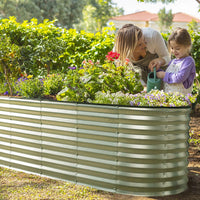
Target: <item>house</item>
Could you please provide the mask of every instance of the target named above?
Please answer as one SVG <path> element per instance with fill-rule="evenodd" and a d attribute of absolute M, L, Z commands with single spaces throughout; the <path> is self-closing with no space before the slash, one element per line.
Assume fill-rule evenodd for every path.
<path fill-rule="evenodd" d="M 109 20 L 109 22 L 113 22 L 115 25 L 117 29 L 121 28 L 124 24 L 131 23 L 139 27 L 150 27 L 160 31 L 160 28 L 158 22 L 159 22 L 159 18 L 157 14 L 148 12 L 149 11 L 141 11 L 135 13 L 119 16 L 114 17 Z M 200 19 L 197 18 L 181 12 L 173 14 L 173 21 L 172 25 L 173 27 L 177 27 L 188 28 L 188 23 L 189 23 L 194 20 L 195 21 L 200 25 Z"/>

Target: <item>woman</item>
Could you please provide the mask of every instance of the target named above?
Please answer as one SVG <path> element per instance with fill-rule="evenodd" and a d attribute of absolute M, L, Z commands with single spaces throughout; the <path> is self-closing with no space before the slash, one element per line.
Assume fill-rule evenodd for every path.
<path fill-rule="evenodd" d="M 147 82 L 147 76 L 149 72 L 149 70 L 153 71 L 153 68 L 156 67 L 157 71 L 161 66 L 165 66 L 169 63 L 170 59 L 170 56 L 166 45 L 164 40 L 159 32 L 150 28 L 145 28 L 141 29 L 138 27 L 132 24 L 125 24 L 121 29 L 120 28 L 116 37 L 115 46 L 115 51 L 120 54 L 119 60 L 120 59 L 123 65 L 124 61 L 125 63 L 126 58 L 128 58 L 134 67 L 139 69 L 141 74 L 141 77 L 144 82 L 143 84 L 144 86 Z"/>

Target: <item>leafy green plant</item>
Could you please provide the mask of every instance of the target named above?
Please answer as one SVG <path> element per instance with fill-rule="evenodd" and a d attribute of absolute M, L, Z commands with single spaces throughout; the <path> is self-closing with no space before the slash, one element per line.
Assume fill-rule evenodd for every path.
<path fill-rule="evenodd" d="M 112 92 L 116 92 L 121 91 L 125 93 L 131 92 L 133 94 L 137 93 L 143 90 L 143 86 L 141 85 L 140 78 L 139 74 L 135 72 L 127 65 L 117 67 L 115 64 L 119 55 L 113 52 L 111 52 L 107 55 L 107 59 L 103 65 L 99 64 L 98 62 L 94 63 L 91 60 L 87 61 L 83 61 L 83 68 L 79 69 L 75 67 L 71 67 L 67 76 L 66 81 L 67 87 L 57 94 L 57 100 L 67 101 L 86 102 L 90 101 L 95 99 L 95 94 L 99 91 L 105 92 L 109 91 Z"/>
<path fill-rule="evenodd" d="M 114 93 L 109 92 L 111 91 L 103 92 L 100 91 L 95 94 L 95 99 L 93 101 L 89 101 L 90 103 L 105 104 L 123 105 L 130 105 L 130 101 L 132 100 L 133 96 L 132 94 L 126 93 L 124 95 L 124 93 L 120 91 L 115 93 Z"/>
<path fill-rule="evenodd" d="M 200 146 L 200 134 L 196 135 L 194 132 L 194 131 L 193 129 L 190 133 L 189 131 L 189 137 L 190 135 L 188 142 L 194 144 L 194 145 L 198 145 L 199 149 L 200 148 L 199 144 Z"/>
<path fill-rule="evenodd" d="M 192 40 L 192 49 L 191 54 L 195 61 L 196 69 L 197 73 L 200 74 L 200 46 L 199 48 L 200 44 L 200 32 L 192 32 L 190 33 Z"/>
<path fill-rule="evenodd" d="M 0 36 L 5 35 L 9 39 L 10 43 L 4 46 L 11 48 L 11 45 L 15 45 L 18 49 L 19 56 L 17 60 L 20 66 L 21 71 L 29 74 L 33 74 L 35 78 L 37 75 L 44 76 L 51 73 L 58 73 L 67 72 L 69 66 L 75 66 L 78 68 L 80 67 L 84 59 L 90 59 L 95 61 L 99 60 L 100 62 L 104 60 L 105 56 L 113 47 L 114 40 L 115 34 L 110 32 L 115 28 L 112 27 L 106 28 L 100 33 L 92 34 L 94 33 L 88 33 L 84 31 L 78 32 L 74 29 L 69 29 L 69 30 L 54 26 L 55 21 L 44 20 L 44 22 L 39 24 L 38 23 L 37 19 L 31 19 L 30 22 L 26 21 L 22 23 L 16 22 L 16 17 L 11 17 L 8 19 L 4 19 L 0 20 L 1 25 L 0 28 Z"/>
<path fill-rule="evenodd" d="M 14 79 L 12 78 L 9 79 L 9 84 L 5 81 L 1 83 L 0 84 L 0 93 L 1 95 L 16 96 L 17 94 L 15 90 L 16 81 L 15 77 Z M 10 88 L 12 91 L 12 93 L 10 93 Z"/>
<path fill-rule="evenodd" d="M 133 94 L 120 92 L 114 93 L 107 92 L 107 93 L 100 92 L 96 93 L 95 100 L 89 102 L 95 103 L 108 104 L 129 105 L 133 106 L 162 107 L 174 107 L 189 106 L 196 101 L 196 95 L 190 95 L 192 94 L 185 95 L 178 93 L 180 92 L 174 93 L 166 93 L 161 90 L 153 90 L 148 93 L 140 92 L 142 93 Z"/>
<path fill-rule="evenodd" d="M 17 59 L 18 48 L 16 45 L 12 44 L 11 43 L 10 38 L 4 34 L 1 36 L 0 45 L 0 71 L 1 75 L 0 78 L 0 82 L 8 87 L 8 93 L 11 95 L 13 95 L 13 89 L 12 84 L 13 80 L 17 79 L 17 76 L 18 78 L 21 71 Z"/>
<path fill-rule="evenodd" d="M 48 76 L 44 79 L 43 83 L 44 89 L 44 95 L 55 95 L 63 89 L 64 84 L 64 80 L 63 75 L 59 74 L 49 74 L 51 75 L 46 75 Z"/>
<path fill-rule="evenodd" d="M 133 100 L 130 103 L 131 105 L 136 106 L 148 106 L 167 107 L 174 107 L 187 106 L 191 105 L 196 101 L 197 95 L 187 94 L 189 95 L 184 95 L 178 92 L 174 93 L 166 93 L 161 90 L 162 91 L 156 90 L 152 90 L 152 91 L 146 94 L 144 93 L 137 94 L 133 96 Z"/>
<path fill-rule="evenodd" d="M 27 77 L 23 77 L 19 78 L 17 82 L 16 83 L 15 90 L 18 95 L 28 98 L 39 98 L 43 97 L 44 93 L 43 80 L 38 78 L 34 78 L 30 75 Z"/>
<path fill-rule="evenodd" d="M 69 67 L 74 67 L 79 68 L 82 64 L 84 58 L 95 60 L 105 58 L 105 54 L 113 47 L 114 35 L 109 33 L 110 28 L 106 28 L 102 33 L 87 33 L 83 31 L 79 33 L 73 29 L 66 30 L 54 26 L 54 21 L 50 22 L 46 19 L 42 24 L 38 24 L 36 19 L 32 19 L 30 22 L 24 21 L 23 23 L 19 24 L 13 16 L 8 19 L 1 19 L 0 36 L 4 39 L 1 45 L 2 52 L 1 57 L 2 57 L 0 65 L 1 69 L 1 93 L 11 95 L 15 95 L 18 91 L 18 94 L 26 97 L 30 96 L 32 97 L 37 95 L 29 94 L 26 92 L 22 93 L 22 92 L 28 89 L 24 86 L 14 93 L 12 84 L 19 78 L 21 73 L 26 74 L 31 74 L 35 77 L 47 77 L 48 74 L 67 72 L 69 71 Z M 59 85 L 62 85 L 61 81 L 55 82 L 57 80 L 44 79 L 45 82 L 44 87 L 44 95 L 55 94 L 62 89 Z M 53 88 L 54 82 L 57 89 Z M 41 95 L 39 91 L 39 98 Z M 3 87 L 5 83 L 6 87 Z M 30 89 L 29 93 L 31 93 Z"/>

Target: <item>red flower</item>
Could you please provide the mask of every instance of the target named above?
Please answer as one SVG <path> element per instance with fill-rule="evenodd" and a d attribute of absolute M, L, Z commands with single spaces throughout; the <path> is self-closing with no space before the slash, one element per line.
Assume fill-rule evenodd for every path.
<path fill-rule="evenodd" d="M 107 60 L 111 61 L 115 61 L 113 60 L 118 59 L 120 54 L 119 54 L 116 52 L 111 51 L 107 53 L 109 54 L 107 55 L 106 56 Z"/>

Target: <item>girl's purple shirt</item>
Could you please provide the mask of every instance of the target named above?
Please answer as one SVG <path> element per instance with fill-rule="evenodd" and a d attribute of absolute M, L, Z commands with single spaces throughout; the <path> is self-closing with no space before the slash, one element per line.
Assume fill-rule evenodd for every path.
<path fill-rule="evenodd" d="M 179 73 L 166 72 L 165 74 L 165 78 L 164 76 L 163 81 L 169 84 L 174 83 L 181 83 L 181 81 L 186 89 L 190 87 L 193 83 L 194 79 L 196 75 L 195 61 L 194 60 L 191 56 L 188 56 L 180 59 L 173 59 L 173 60 L 169 62 L 168 66 L 170 65 L 172 61 L 176 64 L 183 61 L 183 62 L 179 71 L 177 72 Z"/>

